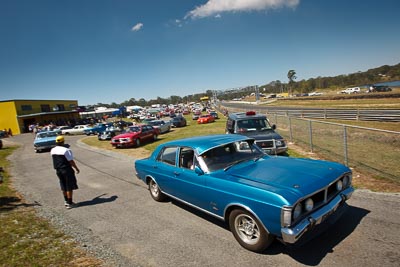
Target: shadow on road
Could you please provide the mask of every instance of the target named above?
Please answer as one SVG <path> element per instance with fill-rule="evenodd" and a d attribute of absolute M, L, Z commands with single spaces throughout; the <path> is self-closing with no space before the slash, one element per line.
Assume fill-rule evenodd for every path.
<path fill-rule="evenodd" d="M 119 196 L 114 195 L 110 197 L 102 197 L 107 194 L 103 194 L 96 197 L 91 200 L 89 200 L 77 203 L 79 207 L 85 206 L 89 206 L 94 205 L 106 203 L 115 201 L 118 197 Z"/>
<path fill-rule="evenodd" d="M 25 203 L 19 198 L 14 196 L 10 197 L 6 197 L 8 196 L 4 197 L 0 197 L 0 212 L 10 211 L 17 208 L 24 207 L 40 206 L 40 204 L 36 202 L 32 203 Z"/>
<path fill-rule="evenodd" d="M 327 223 L 324 228 L 322 227 L 313 229 L 317 231 L 312 231 L 310 236 L 304 236 L 305 241 L 299 240 L 300 243 L 295 245 L 285 245 L 277 241 L 272 243 L 272 244 L 265 252 L 258 254 L 269 256 L 282 254 L 286 254 L 298 262 L 310 266 L 317 266 L 324 258 L 329 253 L 333 253 L 335 246 L 340 243 L 355 230 L 362 220 L 370 211 L 357 207 L 345 205 L 342 216 L 330 225 Z M 224 222 L 193 208 L 171 199 L 172 203 L 192 213 L 229 231 L 229 227 Z M 231 242 L 235 242 L 233 238 Z"/>
<path fill-rule="evenodd" d="M 354 231 L 361 221 L 370 211 L 358 207 L 348 206 L 347 210 L 343 214 L 334 224 L 330 226 L 323 232 L 311 238 L 306 242 L 304 244 L 292 246 L 286 246 L 276 241 L 264 254 L 273 255 L 282 253 L 286 254 L 295 260 L 303 264 L 311 266 L 315 266 L 319 264 L 327 254 L 335 252 L 334 251 L 335 246 L 342 242 L 348 236 Z"/>

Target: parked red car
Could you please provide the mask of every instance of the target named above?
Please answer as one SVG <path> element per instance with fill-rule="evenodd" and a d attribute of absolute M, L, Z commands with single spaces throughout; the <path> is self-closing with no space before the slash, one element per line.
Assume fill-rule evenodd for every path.
<path fill-rule="evenodd" d="M 214 122 L 215 120 L 215 119 L 212 115 L 208 114 L 204 114 L 206 115 L 202 115 L 198 118 L 197 123 L 200 124 Z"/>
<path fill-rule="evenodd" d="M 137 125 L 133 126 L 129 126 L 125 132 L 119 135 L 115 136 L 111 139 L 111 145 L 116 148 L 127 147 L 134 147 L 134 146 L 138 147 L 145 142 L 149 142 L 157 140 L 159 132 L 158 130 L 149 125 Z"/>

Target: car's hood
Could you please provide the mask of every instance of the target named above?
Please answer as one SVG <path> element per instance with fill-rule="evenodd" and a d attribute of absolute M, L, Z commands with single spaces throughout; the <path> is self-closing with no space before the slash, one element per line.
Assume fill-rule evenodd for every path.
<path fill-rule="evenodd" d="M 282 139 L 282 137 L 278 134 L 272 130 L 265 130 L 263 131 L 250 131 L 241 133 L 239 133 L 244 135 L 255 139 L 256 140 L 276 139 Z"/>
<path fill-rule="evenodd" d="M 47 137 L 43 138 L 37 139 L 34 140 L 34 144 L 38 144 L 43 143 L 54 142 L 55 144 L 56 138 L 57 137 Z"/>
<path fill-rule="evenodd" d="M 308 195 L 328 185 L 343 174 L 351 170 L 347 167 L 339 163 L 316 160 L 281 157 L 265 157 L 255 162 L 251 161 L 246 164 L 239 164 L 228 169 L 226 173 L 234 179 L 238 179 L 238 182 L 249 184 L 257 183 L 261 186 L 265 186 L 269 190 L 278 191 L 286 197 L 291 199 L 290 195 L 296 199 L 302 196 Z M 285 191 L 285 193 L 280 191 Z"/>
<path fill-rule="evenodd" d="M 131 138 L 139 134 L 140 133 L 135 132 L 131 132 L 129 133 L 125 133 L 118 135 L 114 137 L 113 138 L 113 139 L 124 138 Z"/>

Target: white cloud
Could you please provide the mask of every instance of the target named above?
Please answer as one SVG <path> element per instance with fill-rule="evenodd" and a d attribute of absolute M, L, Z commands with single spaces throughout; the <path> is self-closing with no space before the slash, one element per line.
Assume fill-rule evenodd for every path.
<path fill-rule="evenodd" d="M 203 5 L 196 7 L 194 10 L 190 11 L 186 14 L 185 18 L 202 18 L 216 15 L 223 12 L 231 12 L 254 11 L 259 11 L 269 9 L 285 7 L 294 8 L 300 3 L 300 0 L 210 0 Z"/>
<path fill-rule="evenodd" d="M 138 23 L 130 29 L 132 30 L 130 31 L 138 31 L 144 26 L 143 23 Z"/>

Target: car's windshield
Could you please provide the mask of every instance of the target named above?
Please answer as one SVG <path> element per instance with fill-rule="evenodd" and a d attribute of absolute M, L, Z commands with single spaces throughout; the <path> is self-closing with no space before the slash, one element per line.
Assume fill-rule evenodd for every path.
<path fill-rule="evenodd" d="M 267 120 L 265 119 L 260 118 L 258 119 L 252 119 L 240 120 L 237 122 L 237 126 L 239 130 L 239 132 L 253 131 L 257 131 L 271 129 L 271 127 Z"/>
<path fill-rule="evenodd" d="M 126 131 L 127 133 L 132 132 L 140 132 L 140 127 L 134 127 L 136 126 L 132 127 L 129 127 Z"/>
<path fill-rule="evenodd" d="M 256 160 L 265 155 L 266 155 L 259 147 L 255 145 L 253 140 L 235 142 L 221 146 L 211 149 L 200 155 L 204 162 L 209 172 L 215 171 L 221 169 L 225 169 L 230 167 L 238 163 L 243 162 L 249 160 Z"/>
<path fill-rule="evenodd" d="M 57 136 L 57 133 L 55 132 L 44 132 L 42 133 L 38 133 L 37 138 L 39 139 L 49 137 L 53 137 Z"/>

